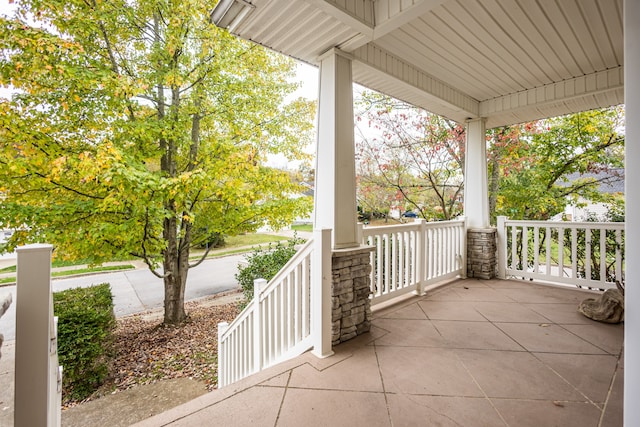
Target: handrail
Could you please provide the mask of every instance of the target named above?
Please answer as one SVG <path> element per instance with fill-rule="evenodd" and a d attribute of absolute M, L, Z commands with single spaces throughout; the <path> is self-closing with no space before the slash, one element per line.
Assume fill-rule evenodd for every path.
<path fill-rule="evenodd" d="M 296 253 L 276 274 L 268 283 L 268 284 L 260 293 L 261 300 L 264 299 L 264 296 L 272 292 L 275 287 L 291 273 L 291 271 L 299 266 L 301 260 L 310 255 L 313 250 L 313 239 L 309 239 L 303 246 L 298 249 Z"/>
<path fill-rule="evenodd" d="M 296 356 L 313 347 L 315 353 L 324 356 L 331 352 L 331 316 L 320 316 L 326 304 L 330 310 L 330 296 L 325 289 L 329 288 L 330 270 L 330 243 L 331 230 L 316 230 L 314 234 L 315 238 L 304 244 L 268 284 L 264 279 L 254 280 L 254 298 L 236 318 L 231 324 L 223 323 L 218 324 L 218 386 L 223 387 L 261 370 Z"/>

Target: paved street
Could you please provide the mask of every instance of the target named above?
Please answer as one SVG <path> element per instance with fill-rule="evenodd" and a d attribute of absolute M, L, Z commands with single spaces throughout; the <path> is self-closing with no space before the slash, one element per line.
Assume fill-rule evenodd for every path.
<path fill-rule="evenodd" d="M 52 281 L 53 292 L 76 287 L 83 287 L 106 282 L 110 284 L 114 297 L 115 315 L 119 317 L 148 310 L 154 308 L 162 307 L 164 294 L 163 281 L 155 276 L 147 269 L 136 269 L 74 278 L 56 279 Z M 237 271 L 238 263 L 243 259 L 244 255 L 234 255 L 207 260 L 195 268 L 190 270 L 188 275 L 185 299 L 190 300 L 230 290 L 238 287 L 234 276 Z M 0 293 L 10 292 L 14 300 L 7 312 L 0 320 L 0 333 L 4 334 L 6 341 L 15 339 L 15 320 L 16 286 L 0 287 Z"/>

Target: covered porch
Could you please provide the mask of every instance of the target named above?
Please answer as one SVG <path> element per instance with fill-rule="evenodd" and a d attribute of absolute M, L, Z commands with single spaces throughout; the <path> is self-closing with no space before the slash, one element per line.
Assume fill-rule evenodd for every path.
<path fill-rule="evenodd" d="M 578 321 L 575 307 L 586 291 L 546 288 L 526 282 L 493 281 L 495 269 L 535 280 L 553 273 L 548 257 L 543 270 L 537 255 L 530 261 L 536 270 L 531 272 L 512 246 L 510 262 L 502 227 L 490 228 L 488 203 L 486 129 L 626 103 L 626 211 L 627 308 L 640 303 L 634 281 L 639 272 L 632 261 L 640 251 L 636 221 L 640 198 L 635 185 L 640 179 L 638 151 L 640 98 L 638 81 L 632 77 L 640 73 L 640 5 L 632 0 L 502 1 L 480 0 L 227 0 L 219 2 L 212 14 L 213 21 L 234 34 L 319 67 L 320 79 L 314 227 L 317 231 L 318 250 L 300 263 L 311 267 L 310 307 L 296 310 L 313 320 L 270 338 L 257 320 L 268 315 L 259 308 L 232 332 L 221 332 L 231 348 L 266 346 L 264 351 L 234 363 L 232 370 L 254 372 L 279 360 L 269 343 L 308 348 L 321 360 L 303 362 L 323 369 L 321 377 L 362 357 L 372 363 L 367 378 L 382 388 L 352 390 L 346 385 L 355 368 L 346 369 L 334 378 L 344 384 L 302 382 L 299 364 L 264 380 L 274 381 L 282 392 L 277 412 L 270 425 L 296 424 L 288 415 L 337 417 L 344 405 L 363 417 L 373 413 L 375 424 L 403 424 L 398 417 L 412 412 L 399 406 L 431 401 L 426 407 L 435 408 L 438 398 L 465 399 L 491 407 L 489 413 L 507 425 L 554 425 L 621 425 L 621 405 L 615 421 L 609 421 L 609 398 L 622 403 L 622 381 L 614 381 L 618 367 L 609 371 L 605 398 L 586 397 L 585 384 L 598 376 L 594 362 L 574 377 L 550 359 L 567 361 L 566 357 L 621 355 L 622 327 L 588 326 Z M 464 234 L 447 233 L 431 248 L 427 234 L 408 231 L 398 240 L 371 240 L 356 224 L 353 81 L 466 125 L 464 184 Z M 292 289 L 289 284 L 299 274 L 292 270 L 281 278 L 282 292 L 269 284 L 255 307 L 291 308 L 306 291 Z M 640 419 L 637 404 L 640 383 L 637 364 L 630 361 L 625 372 L 626 425 L 637 425 Z M 394 296 L 415 291 L 418 295 L 389 311 L 410 319 L 393 319 L 378 311 L 369 318 L 368 284 L 375 299 L 393 296 L 375 294 L 394 291 Z M 639 360 L 638 314 L 629 309 L 625 321 L 625 350 L 628 361 Z M 577 329 L 617 330 L 619 342 L 612 353 L 600 348 L 609 338 L 582 336 Z M 470 421 L 452 419 L 465 411 L 440 402 L 446 423 L 475 426 L 481 412 L 473 409 Z M 421 296 L 434 271 L 437 279 L 485 277 L 486 283 L 469 279 Z M 531 247 L 537 247 L 541 224 L 524 225 L 511 236 L 533 229 Z M 447 259 L 428 266 L 411 258 L 423 259 L 429 251 Z M 586 406 L 566 418 L 562 418 L 585 402 L 600 408 L 588 422 Z M 271 319 L 269 330 L 299 317 L 286 315 Z M 573 397 L 557 393 L 553 385 L 556 380 L 578 394 Z M 460 380 L 471 388 L 454 392 L 446 388 Z M 320 392 L 301 392 L 309 388 L 337 394 L 322 401 Z M 358 275 L 339 273 L 356 261 Z M 272 382 L 251 386 L 251 390 L 267 392 Z M 565 295 L 561 301 L 549 302 L 548 293 Z M 220 384 L 236 391 L 238 386 L 223 379 Z M 345 424 L 365 424 L 356 415 Z M 366 391 L 368 399 L 348 401 Z M 288 401 L 305 394 L 311 401 Z M 222 388 L 221 396 L 240 396 Z M 578 280 L 576 261 L 569 269 Z M 581 350 L 582 342 L 599 349 Z M 465 294 L 482 297 L 465 301 Z M 356 345 L 346 341 L 357 334 Z M 369 260 L 374 272 L 367 276 Z M 416 398 L 395 400 L 406 394 Z M 398 361 L 394 369 L 388 360 Z M 581 365 L 576 359 L 567 365 Z"/>
<path fill-rule="evenodd" d="M 468 231 L 490 234 L 487 194 L 486 129 L 623 103 L 626 107 L 627 210 L 626 215 L 627 307 L 639 306 L 640 293 L 634 279 L 640 275 L 640 231 L 636 219 L 640 210 L 640 145 L 640 82 L 640 3 L 633 0 L 252 0 L 220 0 L 210 18 L 234 34 L 319 67 L 320 77 L 315 216 L 316 250 L 309 246 L 289 271 L 281 273 L 273 283 L 256 286 L 255 308 L 236 329 L 217 331 L 240 357 L 231 367 L 257 373 L 241 380 L 220 381 L 224 388 L 144 421 L 138 425 L 352 425 L 504 425 L 621 426 L 625 399 L 624 425 L 640 425 L 640 317 L 637 310 L 628 310 L 625 326 L 597 324 L 576 313 L 576 307 L 591 291 L 551 287 L 526 280 L 468 279 Z M 352 83 L 359 83 L 467 125 L 465 156 L 465 223 L 431 239 L 426 223 L 402 232 L 392 245 L 388 236 L 374 241 L 356 224 L 356 213 Z M 382 299 L 389 290 L 397 291 L 383 307 L 369 311 L 369 292 Z M 360 276 L 339 277 L 338 270 L 356 265 Z M 518 262 L 498 259 L 498 268 L 516 270 Z M 430 280 L 456 280 L 424 292 Z M 424 264 L 428 250 L 440 257 L 433 265 Z M 315 350 L 289 360 L 287 350 L 304 351 Z M 375 269 L 382 259 L 396 268 Z M 259 351 L 238 351 L 241 343 Z M 332 320 L 335 311 L 346 316 Z"/>
<path fill-rule="evenodd" d="M 577 313 L 576 306 L 591 292 L 532 283 L 527 280 L 488 280 L 467 279 L 453 281 L 422 296 L 409 295 L 400 301 L 374 310 L 371 332 L 334 347 L 335 355 L 323 360 L 307 353 L 137 424 L 141 426 L 187 426 L 215 424 L 224 425 L 289 426 L 309 425 L 356 426 L 419 425 L 442 426 L 622 426 L 624 370 L 623 326 L 596 323 Z"/>

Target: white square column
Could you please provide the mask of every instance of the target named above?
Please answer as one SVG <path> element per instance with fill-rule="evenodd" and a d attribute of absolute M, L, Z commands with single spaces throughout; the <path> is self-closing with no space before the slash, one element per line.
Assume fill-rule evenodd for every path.
<path fill-rule="evenodd" d="M 640 43 L 640 2 L 636 0 L 624 0 L 624 81 L 626 118 L 625 133 L 625 194 L 626 200 L 625 229 L 625 252 L 626 268 L 625 309 L 624 402 L 624 427 L 640 426 L 640 354 L 640 289 L 637 284 L 640 273 L 640 264 L 636 263 L 640 256 L 640 87 Z"/>
<path fill-rule="evenodd" d="M 467 226 L 471 229 L 485 228 L 489 226 L 488 187 L 487 172 L 486 137 L 485 118 L 479 118 L 468 121 L 466 131 L 465 160 L 464 191 L 464 214 L 467 219 Z"/>
<path fill-rule="evenodd" d="M 333 249 L 341 249 L 360 246 L 357 240 L 357 219 L 356 188 L 352 72 L 352 62 L 350 57 L 337 49 L 332 49 L 320 58 L 320 77 L 315 197 L 315 210 L 314 229 L 331 229 Z"/>

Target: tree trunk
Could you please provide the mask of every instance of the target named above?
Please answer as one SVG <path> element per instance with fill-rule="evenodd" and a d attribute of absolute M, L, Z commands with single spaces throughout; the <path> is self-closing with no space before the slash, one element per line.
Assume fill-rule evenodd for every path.
<path fill-rule="evenodd" d="M 177 222 L 175 218 L 168 218 L 164 220 L 164 235 L 167 245 L 163 255 L 164 281 L 164 291 L 165 296 L 164 303 L 164 324 L 178 324 L 184 322 L 187 317 L 184 308 L 184 298 L 186 282 L 188 270 L 188 250 L 181 249 L 177 234 Z"/>
<path fill-rule="evenodd" d="M 187 319 L 186 313 L 184 309 L 184 296 L 187 272 L 185 270 L 184 272 L 172 273 L 166 275 L 164 279 L 165 294 L 164 307 L 164 324 L 179 324 L 183 322 Z"/>

